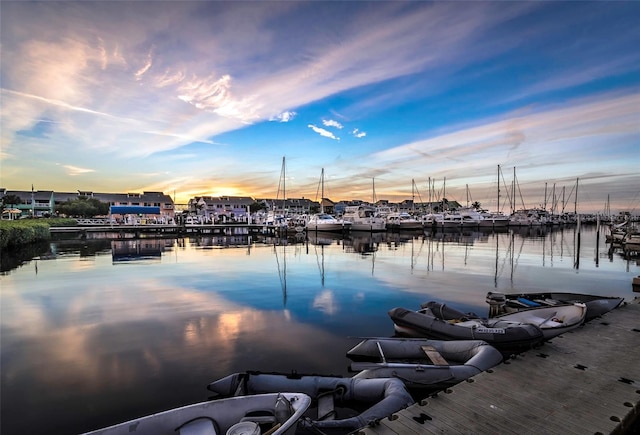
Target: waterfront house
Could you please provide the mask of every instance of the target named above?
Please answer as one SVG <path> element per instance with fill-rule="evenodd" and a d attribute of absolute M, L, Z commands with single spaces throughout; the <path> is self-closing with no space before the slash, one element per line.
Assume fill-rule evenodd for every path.
<path fill-rule="evenodd" d="M 56 208 L 67 201 L 73 201 L 82 198 L 93 198 L 113 206 L 135 206 L 156 207 L 160 208 L 160 218 L 166 221 L 172 221 L 175 214 L 174 203 L 171 197 L 161 192 L 146 191 L 142 193 L 102 193 L 79 190 L 75 192 L 58 192 L 47 190 L 21 191 L 0 189 L 0 200 L 6 196 L 15 195 L 21 199 L 21 204 L 12 205 L 11 207 L 21 211 L 20 216 L 31 216 L 40 217 L 55 216 Z"/>
<path fill-rule="evenodd" d="M 187 208 L 188 213 L 200 217 L 199 221 L 215 223 L 232 221 L 237 222 L 247 222 L 247 217 L 250 212 L 248 207 L 256 201 L 250 197 L 223 196 L 219 197 L 205 196 L 198 196 L 189 200 Z"/>

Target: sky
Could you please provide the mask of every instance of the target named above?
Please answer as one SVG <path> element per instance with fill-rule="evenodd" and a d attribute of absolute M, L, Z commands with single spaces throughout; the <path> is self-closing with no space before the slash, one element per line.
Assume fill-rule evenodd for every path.
<path fill-rule="evenodd" d="M 344 200 L 456 200 L 464 205 L 476 201 L 490 210 L 543 206 L 560 211 L 599 212 L 640 211 L 640 2 L 464 2 L 266 1 L 256 2 L 178 1 L 0 2 L 0 187 L 15 190 L 93 191 L 107 193 L 163 191 L 181 204 L 196 196 L 249 196 L 255 198 L 298 198 Z"/>

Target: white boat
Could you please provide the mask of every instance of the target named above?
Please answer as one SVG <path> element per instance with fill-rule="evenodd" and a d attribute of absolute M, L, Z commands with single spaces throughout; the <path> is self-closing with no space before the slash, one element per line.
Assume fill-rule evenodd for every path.
<path fill-rule="evenodd" d="M 370 338 L 362 341 L 347 352 L 347 357 L 354 361 L 349 368 L 353 371 L 360 371 L 353 378 L 379 378 L 396 377 L 402 380 L 410 390 L 433 391 L 443 390 L 493 367 L 503 360 L 502 354 L 492 346 L 481 340 L 463 340 L 453 341 L 399 338 Z"/>
<path fill-rule="evenodd" d="M 487 212 L 485 211 L 481 213 L 483 220 L 480 225 L 480 226 L 485 228 L 489 227 L 496 228 L 504 228 L 508 227 L 510 222 L 510 218 L 502 213 L 498 212 Z"/>
<path fill-rule="evenodd" d="M 361 206 L 346 206 L 342 219 L 351 223 L 350 229 L 354 231 L 367 231 L 374 232 L 386 230 L 386 221 L 383 217 L 376 216 L 376 211 L 374 207 L 359 205 Z"/>
<path fill-rule="evenodd" d="M 272 435 L 294 435 L 297 429 L 298 421 L 311 405 L 311 397 L 302 393 L 270 393 L 258 395 L 235 397 L 203 402 L 161 412 L 90 432 L 84 435 L 129 435 L 133 433 L 141 435 L 221 435 L 225 434 L 232 435 L 257 435 L 268 432 Z"/>
<path fill-rule="evenodd" d="M 344 232 L 349 230 L 351 226 L 351 222 L 346 221 L 342 219 L 339 219 L 327 213 L 325 213 L 323 205 L 324 195 L 324 168 L 322 168 L 320 183 L 322 187 L 320 203 L 320 213 L 309 216 L 305 226 L 308 231 Z"/>
<path fill-rule="evenodd" d="M 436 228 L 451 229 L 462 228 L 463 218 L 459 213 L 451 212 L 446 212 L 440 215 L 436 220 Z"/>
<path fill-rule="evenodd" d="M 348 231 L 351 227 L 352 223 L 342 219 L 338 219 L 333 216 L 326 213 L 319 213 L 310 216 L 306 224 L 306 229 L 309 231 L 326 231 L 333 232 Z"/>
<path fill-rule="evenodd" d="M 482 214 L 475 209 L 467 207 L 468 208 L 464 208 L 458 209 L 457 213 L 462 217 L 462 228 L 479 228 L 485 220 Z"/>
<path fill-rule="evenodd" d="M 420 230 L 424 228 L 422 221 L 415 218 L 408 213 L 404 212 L 397 213 L 391 213 L 386 216 L 386 225 L 388 229 L 399 230 Z"/>
<path fill-rule="evenodd" d="M 359 379 L 317 375 L 306 375 L 274 373 L 244 372 L 231 375 L 208 384 L 208 389 L 222 396 L 237 396 L 257 394 L 276 391 L 299 391 L 310 396 L 317 408 L 317 416 L 311 417 L 303 422 L 305 429 L 312 430 L 317 429 L 314 433 L 326 433 L 326 431 L 337 431 L 344 433 L 357 430 L 401 410 L 414 403 L 414 400 L 401 379 L 393 378 Z M 343 410 L 362 410 L 362 412 L 347 416 L 339 415 L 336 408 Z"/>

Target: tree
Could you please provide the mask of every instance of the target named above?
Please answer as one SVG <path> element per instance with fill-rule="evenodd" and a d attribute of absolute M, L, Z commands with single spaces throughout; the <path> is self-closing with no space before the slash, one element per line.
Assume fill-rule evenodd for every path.
<path fill-rule="evenodd" d="M 480 210 L 481 209 L 481 205 L 480 202 L 476 201 L 472 203 L 472 207 L 476 210 Z"/>
<path fill-rule="evenodd" d="M 9 194 L 11 195 L 7 195 L 2 198 L 2 209 L 6 208 L 10 208 L 17 205 L 22 204 L 22 201 L 20 197 L 14 194 Z"/>
<path fill-rule="evenodd" d="M 267 208 L 266 204 L 263 202 L 255 202 L 251 204 L 250 204 L 249 208 L 251 213 L 255 213 L 262 210 L 266 210 Z"/>
<path fill-rule="evenodd" d="M 61 214 L 69 216 L 78 217 L 89 218 L 101 215 L 107 215 L 109 212 L 109 204 L 98 200 L 94 198 L 80 197 L 78 199 L 72 200 L 68 200 L 57 207 L 57 211 Z"/>

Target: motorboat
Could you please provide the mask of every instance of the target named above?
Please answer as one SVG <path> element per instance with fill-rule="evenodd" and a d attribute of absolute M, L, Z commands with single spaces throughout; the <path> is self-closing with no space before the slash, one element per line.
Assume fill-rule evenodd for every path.
<path fill-rule="evenodd" d="M 306 224 L 307 231 L 316 231 L 339 232 L 348 231 L 351 227 L 352 223 L 335 217 L 326 213 L 319 213 L 310 216 Z"/>
<path fill-rule="evenodd" d="M 237 435 L 244 434 L 248 435 L 269 433 L 273 435 L 293 435 L 297 431 L 298 422 L 311 405 L 311 397 L 302 393 L 278 393 L 241 396 L 203 402 L 161 412 L 90 432 L 84 435 L 129 435 L 133 433 L 143 435 L 177 434 L 182 435 Z"/>
<path fill-rule="evenodd" d="M 492 346 L 482 340 L 468 340 L 450 341 L 404 338 L 396 337 L 392 338 L 369 338 L 363 340 L 347 352 L 346 356 L 353 361 L 350 366 L 350 370 L 359 372 L 353 378 L 381 378 L 396 377 L 403 380 L 408 389 L 432 392 L 445 389 L 499 364 L 503 359 L 503 355 Z"/>
<path fill-rule="evenodd" d="M 386 216 L 386 225 L 388 229 L 401 231 L 406 230 L 404 231 L 422 230 L 424 226 L 421 220 L 415 218 L 408 213 L 404 212 L 400 212 L 396 213 L 391 213 Z"/>
<path fill-rule="evenodd" d="M 489 323 L 486 319 L 481 319 L 472 313 L 468 316 L 456 310 L 444 306 L 434 312 L 435 307 L 424 306 L 419 311 L 398 307 L 394 308 L 387 312 L 394 324 L 394 329 L 398 335 L 408 337 L 419 337 L 440 340 L 482 340 L 493 346 L 505 355 L 522 352 L 541 344 L 544 340 L 543 332 L 539 326 L 527 323 L 505 322 L 498 324 Z"/>
<path fill-rule="evenodd" d="M 318 429 L 323 432 L 334 432 L 344 433 L 358 429 L 401 410 L 414 403 L 413 398 L 402 381 L 397 378 L 385 378 L 365 379 L 350 377 L 339 377 L 319 375 L 307 375 L 276 373 L 243 372 L 232 374 L 209 384 L 207 389 L 224 397 L 253 395 L 277 391 L 292 391 L 301 392 L 311 397 L 317 414 L 305 419 L 301 424 L 308 430 Z"/>
<path fill-rule="evenodd" d="M 377 232 L 386 230 L 386 220 L 382 217 L 376 215 L 376 210 L 374 207 L 361 205 L 359 206 L 347 206 L 342 217 L 343 221 L 351 222 L 350 230 L 355 231 L 362 231 Z"/>
<path fill-rule="evenodd" d="M 585 321 L 589 321 L 606 313 L 618 307 L 624 302 L 624 298 L 620 297 L 612 297 L 575 293 L 553 292 L 527 293 L 522 293 L 506 294 L 498 292 L 487 292 L 486 301 L 490 306 L 489 313 L 489 317 L 493 317 L 501 314 L 511 313 L 525 309 L 549 306 L 554 306 L 578 303 L 585 303 L 587 310 Z"/>
<path fill-rule="evenodd" d="M 422 305 L 423 309 L 429 309 L 438 317 L 445 320 L 456 322 L 460 325 L 470 327 L 479 324 L 493 328 L 500 327 L 510 324 L 530 324 L 538 327 L 542 330 L 545 341 L 581 326 L 584 322 L 587 310 L 586 305 L 582 303 L 576 303 L 546 307 L 533 307 L 515 312 L 502 314 L 487 318 L 482 318 L 471 313 L 464 313 L 438 302 L 432 301 Z"/>

